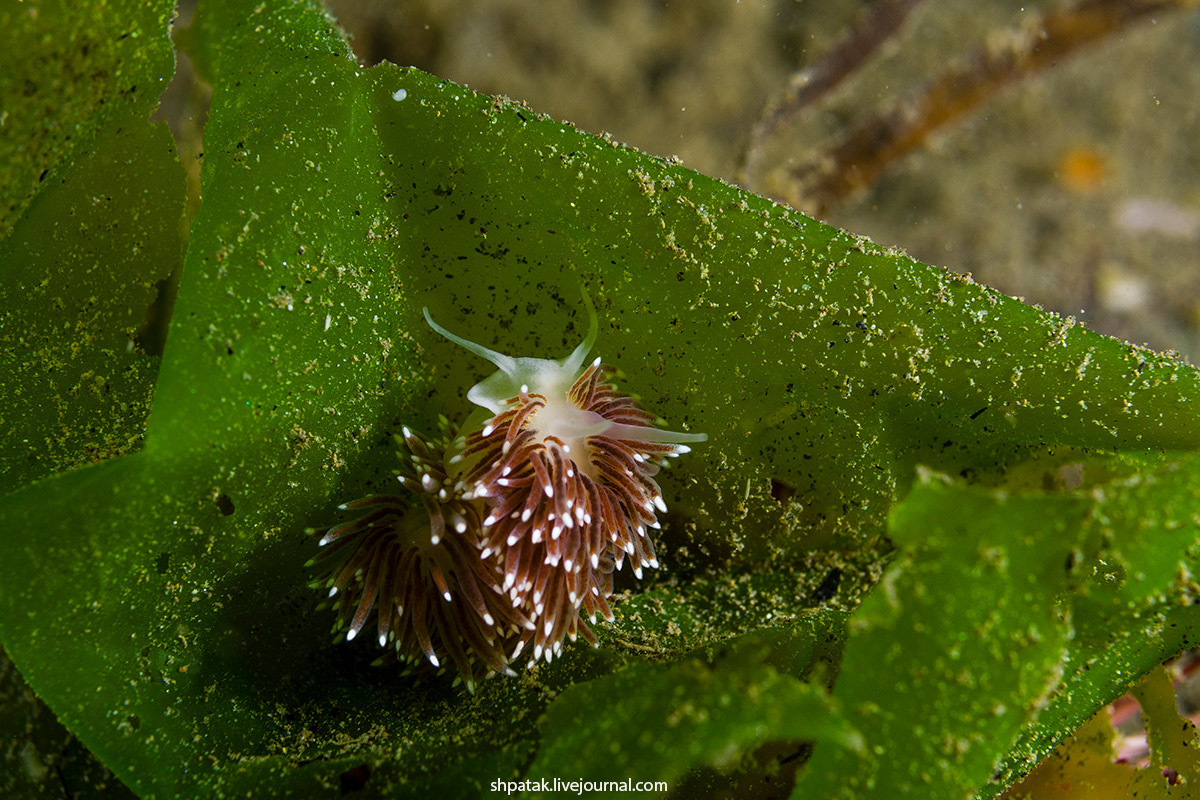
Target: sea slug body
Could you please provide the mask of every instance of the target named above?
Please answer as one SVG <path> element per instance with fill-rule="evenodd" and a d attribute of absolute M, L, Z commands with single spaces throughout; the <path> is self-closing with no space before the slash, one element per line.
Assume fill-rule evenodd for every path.
<path fill-rule="evenodd" d="M 409 454 L 408 463 L 399 471 L 398 480 L 418 502 L 416 508 L 405 496 L 373 495 L 342 505 L 342 509 L 368 513 L 319 533 L 322 550 L 314 561 L 332 560 L 335 565 L 321 585 L 328 590 L 347 640 L 357 637 L 373 613 L 379 645 L 393 643 L 399 658 L 415 665 L 424 659 L 437 668 L 451 661 L 463 676 L 474 678 L 480 663 L 491 672 L 509 672 L 507 654 L 533 623 L 494 589 L 503 578 L 499 558 L 479 558 L 480 524 L 477 506 L 462 499 L 461 492 L 447 480 L 444 470 L 444 447 L 405 429 L 401 445 Z"/>
<path fill-rule="evenodd" d="M 470 689 L 482 677 L 505 672 L 524 654 L 531 654 L 528 665 L 551 660 L 579 635 L 596 645 L 587 621 L 614 619 L 607 598 L 613 593 L 613 573 L 629 561 L 636 576 L 658 563 L 649 533 L 666 507 L 654 477 L 667 458 L 685 453 L 706 436 L 659 429 L 659 420 L 612 384 L 613 371 L 597 358 L 584 365 L 598 332 L 596 312 L 585 294 L 591 326 L 582 344 L 563 359 L 513 358 L 457 336 L 424 315 L 435 332 L 498 366 L 495 373 L 471 387 L 466 397 L 481 408 L 448 443 L 433 443 L 404 430 L 410 465 L 398 475 L 400 483 L 420 500 L 421 512 L 400 497 L 369 497 L 344 506 L 350 510 L 369 509 L 369 514 L 317 534 L 323 544 L 346 554 L 322 584 L 341 596 L 336 609 L 350 639 L 359 632 L 374 610 L 380 643 L 393 643 L 399 658 L 444 668 L 451 661 Z"/>

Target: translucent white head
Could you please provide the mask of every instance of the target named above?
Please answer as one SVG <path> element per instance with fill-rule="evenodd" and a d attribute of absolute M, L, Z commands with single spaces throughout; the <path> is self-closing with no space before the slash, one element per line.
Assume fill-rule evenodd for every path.
<path fill-rule="evenodd" d="M 563 359 L 517 358 L 498 353 L 454 334 L 435 323 L 425 308 L 424 313 L 428 324 L 442 336 L 498 366 L 496 372 L 471 387 L 467 394 L 468 400 L 497 416 L 509 407 L 508 401 L 525 391 L 544 397 L 544 405 L 526 422 L 526 428 L 543 439 L 551 437 L 566 445 L 570 457 L 587 475 L 595 472 L 588 456 L 587 441 L 589 437 L 600 435 L 637 442 L 669 443 L 676 446 L 675 454 L 688 452 L 687 444 L 704 441 L 707 437 L 701 433 L 687 433 L 664 430 L 655 426 L 615 422 L 594 411 L 578 407 L 570 398 L 570 390 L 584 370 L 586 360 L 597 339 L 599 316 L 585 291 L 583 295 L 589 318 L 588 331 L 582 343 Z M 486 424 L 473 416 L 474 423 Z"/>
<path fill-rule="evenodd" d="M 583 295 L 589 317 L 588 331 L 582 343 L 563 359 L 550 359 L 507 356 L 456 335 L 436 323 L 425 307 L 423 311 L 427 323 L 438 333 L 450 341 L 487 360 L 499 370 L 473 386 L 467 392 L 467 400 L 498 414 L 506 408 L 506 400 L 518 396 L 523 386 L 530 392 L 541 394 L 549 398 L 565 397 L 580 372 L 589 353 L 595 345 L 598 332 L 598 318 L 593 304 L 585 291 Z"/>

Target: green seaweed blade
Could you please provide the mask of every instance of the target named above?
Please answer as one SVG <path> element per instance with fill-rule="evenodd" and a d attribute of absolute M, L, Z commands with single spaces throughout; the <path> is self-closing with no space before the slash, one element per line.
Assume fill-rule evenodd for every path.
<path fill-rule="evenodd" d="M 1124 622 L 1124 604 L 1153 594 L 1187 542 L 1176 538 L 1153 551 L 1129 598 L 1076 586 L 1061 566 L 1071 549 L 1099 558 L 1073 498 L 1044 520 L 1034 500 L 1006 500 L 969 486 L 963 508 L 936 486 L 917 483 L 918 465 L 990 485 L 1079 449 L 1122 456 L 1139 469 L 1162 448 L 1197 449 L 1200 431 L 1193 409 L 1200 378 L 1192 367 L 1115 341 L 690 171 L 412 69 L 359 67 L 316 3 L 203 1 L 186 44 L 215 89 L 205 144 L 203 203 L 190 231 L 186 264 L 143 451 L 37 484 L 0 501 L 0 526 L 23 534 L 0 537 L 0 634 L 39 693 L 128 784 L 145 797 L 239 795 L 268 785 L 281 797 L 336 789 L 365 770 L 371 793 L 394 795 L 478 790 L 487 775 L 519 777 L 558 758 L 541 738 L 584 707 L 588 684 L 624 686 L 640 678 L 719 708 L 712 681 L 727 679 L 763 713 L 768 736 L 818 738 L 817 759 L 833 758 L 835 740 L 903 730 L 899 717 L 851 711 L 880 680 L 873 658 L 895 646 L 905 658 L 943 655 L 943 678 L 988 679 L 998 688 L 967 703 L 965 723 L 941 700 L 933 708 L 946 739 L 904 745 L 925 760 L 895 778 L 913 781 L 958 751 L 971 756 L 946 776 L 955 791 L 984 780 L 1003 753 L 974 746 L 985 735 L 1007 746 L 1029 725 L 1067 648 L 1068 626 L 1056 616 L 1059 598 L 1076 590 L 1100 619 Z M 490 680 L 472 697 L 436 680 L 416 681 L 368 665 L 378 652 L 371 640 L 335 645 L 305 564 L 316 548 L 304 532 L 337 522 L 340 502 L 394 486 L 392 436 L 402 423 L 433 433 L 438 415 L 465 418 L 464 391 L 488 370 L 426 328 L 421 307 L 448 327 L 503 353 L 557 358 L 577 346 L 586 327 L 580 283 L 598 305 L 600 356 L 622 369 L 621 382 L 674 429 L 708 432 L 710 440 L 661 476 L 666 502 L 663 570 L 594 652 L 580 645 L 517 680 Z M 865 638 L 850 637 L 834 704 L 801 679 L 764 659 L 735 660 L 715 671 L 670 637 L 712 643 L 799 619 L 827 601 L 851 608 L 882 571 L 892 543 L 901 543 L 903 603 L 891 605 L 883 583 L 860 613 Z M 727 762 L 766 744 L 744 715 L 716 717 L 692 737 L 667 738 L 658 754 L 686 769 Z M 955 635 L 991 624 L 996 641 L 954 670 Z M 918 609 L 938 620 L 910 643 L 886 636 Z M 643 700 L 612 698 L 615 719 L 655 720 Z M 839 593 L 805 571 L 816 561 L 854 589 Z M 649 646 L 628 640 L 660 602 Z M 813 716 L 809 729 L 772 715 L 774 704 Z M 969 599 L 979 591 L 1001 610 L 993 621 Z M 1004 649 L 1019 638 L 1030 643 L 1028 663 Z M 786 661 L 795 643 L 774 642 L 769 658 Z M 836 774 L 815 761 L 805 782 Z M 944 612 L 927 593 L 944 585 Z"/>

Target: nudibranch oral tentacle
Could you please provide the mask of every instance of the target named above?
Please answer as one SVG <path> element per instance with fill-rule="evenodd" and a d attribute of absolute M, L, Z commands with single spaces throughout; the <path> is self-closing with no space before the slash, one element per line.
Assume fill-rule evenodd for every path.
<path fill-rule="evenodd" d="M 423 314 L 434 332 L 497 366 L 497 371 L 468 389 L 467 398 L 479 408 L 454 436 L 432 443 L 404 429 L 405 468 L 398 473 L 398 482 L 416 498 L 375 495 L 342 507 L 368 513 L 317 534 L 324 549 L 318 559 L 342 554 L 325 583 L 351 639 L 375 616 L 380 644 L 392 643 L 402 661 L 445 669 L 452 665 L 471 689 L 480 678 L 498 673 L 511 674 L 515 660 L 526 654 L 529 667 L 560 655 L 565 642 L 581 636 L 593 646 L 599 642 L 587 623 L 615 619 L 608 600 L 613 591 L 613 574 L 629 560 L 635 577 L 659 565 L 650 533 L 667 507 L 655 477 L 669 458 L 685 453 L 706 435 L 661 429 L 662 420 L 615 387 L 615 369 L 589 357 L 599 333 L 598 314 L 585 292 L 589 326 L 582 343 L 563 359 L 510 357 L 458 336 L 437 324 L 426 309 Z"/>
<path fill-rule="evenodd" d="M 497 413 L 503 412 L 509 399 L 518 395 L 523 387 L 547 396 L 557 397 L 573 383 L 585 359 L 594 346 L 598 333 L 598 317 L 590 299 L 584 295 L 589 317 L 589 330 L 582 343 L 563 359 L 546 359 L 531 357 L 513 357 L 505 355 L 452 333 L 434 321 L 427 308 L 422 309 L 425 319 L 432 329 L 445 338 L 495 365 L 499 371 L 468 389 L 468 401 Z"/>

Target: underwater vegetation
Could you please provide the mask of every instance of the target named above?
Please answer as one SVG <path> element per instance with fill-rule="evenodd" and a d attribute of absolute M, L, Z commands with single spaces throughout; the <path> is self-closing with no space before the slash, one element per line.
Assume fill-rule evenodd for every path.
<path fill-rule="evenodd" d="M 171 33 L 172 2 L 117 0 L 102 7 L 33 1 L 0 7 L 0 90 L 0 264 L 2 284 L 0 626 L 5 793 L 30 797 L 43 787 L 124 797 L 337 796 L 483 795 L 498 781 L 664 781 L 675 796 L 988 797 L 1094 787 L 1182 798 L 1200 781 L 1193 726 L 1177 718 L 1164 662 L 1197 644 L 1200 535 L 1200 372 L 1180 358 L 1123 342 L 720 181 L 411 67 L 360 65 L 335 22 L 314 2 L 201 0 L 192 22 Z M 177 46 L 213 91 L 200 150 L 188 151 L 151 115 L 173 73 Z M 1105 707 L 1132 689 L 1148 722 L 1149 768 L 1113 764 Z"/>

